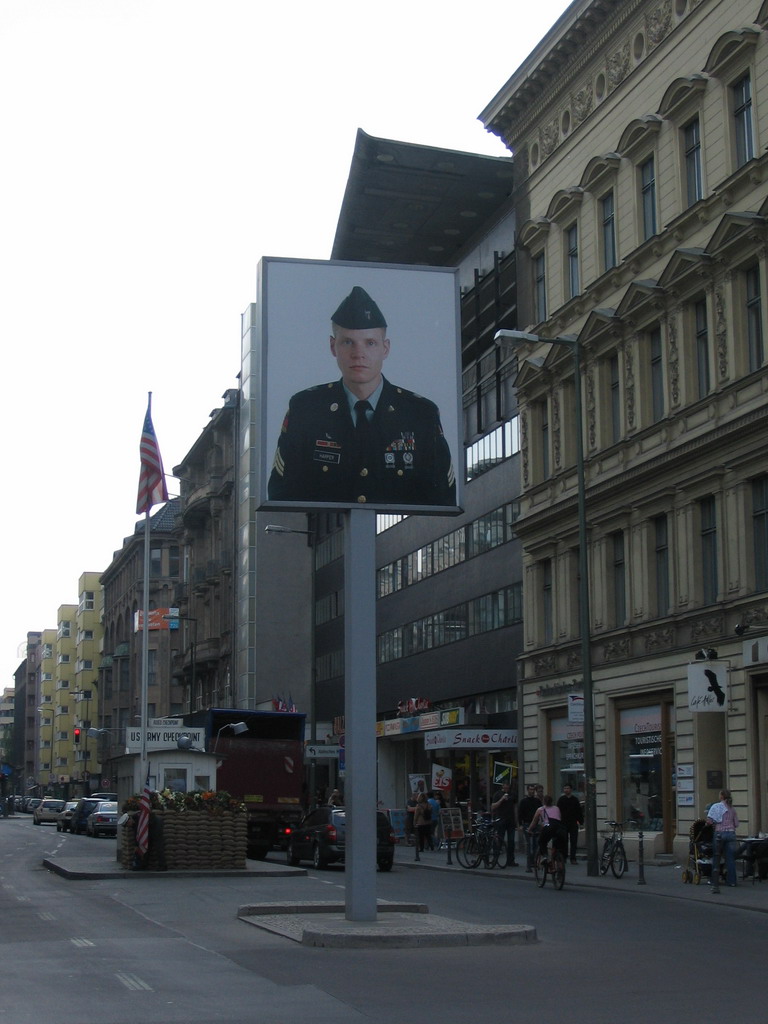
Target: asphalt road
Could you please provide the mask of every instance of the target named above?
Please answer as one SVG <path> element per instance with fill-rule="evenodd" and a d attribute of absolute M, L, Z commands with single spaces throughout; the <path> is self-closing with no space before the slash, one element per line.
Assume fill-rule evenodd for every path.
<path fill-rule="evenodd" d="M 307 948 L 236 920 L 237 907 L 247 903 L 287 900 L 340 900 L 344 898 L 344 870 L 335 868 L 301 877 L 180 878 L 167 877 L 72 881 L 43 869 L 41 863 L 62 841 L 92 852 L 113 849 L 112 841 L 58 835 L 52 827 L 34 827 L 28 815 L 0 820 L 0 954 L 4 966 L 0 1002 L 0 1022 L 35 1024 L 48 1018 L 63 1024 L 209 1024 L 225 1020 L 231 1024 L 348 1024 L 410 1024 L 421 1019 L 455 1021 L 475 1017 L 494 1022 L 523 1019 L 574 1024 L 707 1024 L 718 1020 L 763 1019 L 766 915 L 709 901 L 660 897 L 642 890 L 592 889 L 566 885 L 563 891 L 539 890 L 526 879 L 414 868 L 403 863 L 376 878 L 380 899 L 427 903 L 432 913 L 471 922 L 533 924 L 541 941 L 525 946 L 352 950 Z"/>

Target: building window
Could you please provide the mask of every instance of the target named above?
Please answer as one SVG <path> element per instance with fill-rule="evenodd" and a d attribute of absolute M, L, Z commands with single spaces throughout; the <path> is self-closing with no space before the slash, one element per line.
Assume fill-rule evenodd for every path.
<path fill-rule="evenodd" d="M 179 577 L 180 573 L 180 550 L 178 545 L 171 545 L 169 548 L 169 570 L 168 575 L 171 577 Z"/>
<path fill-rule="evenodd" d="M 545 645 L 553 642 L 553 604 L 552 581 L 552 563 L 550 559 L 544 559 L 541 564 L 541 574 L 542 588 L 541 592 L 542 608 L 542 638 Z"/>
<path fill-rule="evenodd" d="M 702 578 L 702 600 L 705 605 L 716 603 L 718 592 L 716 504 L 714 496 L 708 496 L 700 501 L 699 505 L 700 513 L 701 536 Z"/>
<path fill-rule="evenodd" d="M 670 601 L 669 570 L 668 519 L 667 515 L 663 514 L 653 519 L 655 551 L 655 581 L 656 613 L 659 618 L 669 613 Z"/>
<path fill-rule="evenodd" d="M 602 226 L 603 268 L 606 272 L 617 265 L 617 252 L 615 226 L 615 213 L 614 194 L 611 190 L 600 199 Z"/>
<path fill-rule="evenodd" d="M 768 476 L 763 476 L 753 481 L 752 485 L 753 507 L 753 537 L 755 572 L 755 591 L 768 591 Z"/>
<path fill-rule="evenodd" d="M 158 546 L 152 546 L 150 549 L 150 577 L 160 577 L 162 574 L 162 547 Z"/>
<path fill-rule="evenodd" d="M 611 534 L 612 558 L 613 603 L 614 621 L 614 626 L 618 628 L 623 625 L 626 619 L 626 571 L 624 541 L 624 535 L 621 530 Z"/>
<path fill-rule="evenodd" d="M 752 104 L 750 75 L 747 74 L 732 86 L 734 128 L 735 134 L 736 166 L 741 167 L 754 157 L 754 146 L 752 120 Z"/>
<path fill-rule="evenodd" d="M 709 342 L 706 301 L 702 299 L 695 303 L 694 308 L 695 339 L 697 382 L 698 397 L 703 398 L 710 393 L 710 371 Z"/>
<path fill-rule="evenodd" d="M 611 443 L 618 443 L 621 438 L 621 409 L 620 394 L 621 396 L 619 369 L 619 359 L 617 354 L 613 354 L 609 359 L 610 412 Z"/>
<path fill-rule="evenodd" d="M 665 410 L 663 368 L 663 356 L 661 328 L 657 326 L 652 329 L 650 336 L 650 369 L 651 391 L 651 408 L 652 422 L 657 423 L 663 418 Z"/>
<path fill-rule="evenodd" d="M 749 372 L 754 371 L 762 367 L 764 355 L 760 277 L 759 266 L 755 265 L 745 270 L 746 307 Z"/>
<path fill-rule="evenodd" d="M 687 204 L 689 208 L 703 197 L 700 124 L 698 116 L 683 128 L 685 173 L 686 177 L 686 190 Z"/>
<path fill-rule="evenodd" d="M 566 270 L 566 276 L 568 287 L 568 298 L 576 297 L 580 292 L 579 257 L 578 226 L 574 223 L 565 231 L 567 261 Z"/>
<path fill-rule="evenodd" d="M 655 235 L 657 230 L 656 209 L 656 188 L 655 161 L 652 155 L 639 168 L 640 180 L 641 205 L 642 223 L 642 239 L 646 240 Z"/>
<path fill-rule="evenodd" d="M 536 322 L 541 322 L 547 319 L 546 282 L 545 256 L 543 252 L 536 256 L 533 260 L 534 298 L 535 306 L 534 315 Z"/>

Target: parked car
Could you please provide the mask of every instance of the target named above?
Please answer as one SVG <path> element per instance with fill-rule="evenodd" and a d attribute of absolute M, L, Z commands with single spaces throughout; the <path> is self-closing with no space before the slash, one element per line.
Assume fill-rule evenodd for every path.
<path fill-rule="evenodd" d="M 64 806 L 61 811 L 57 814 L 56 821 L 56 827 L 58 832 L 65 832 L 69 830 L 70 826 L 70 822 L 74 811 L 78 804 L 78 800 L 70 800 L 65 802 Z"/>
<path fill-rule="evenodd" d="M 86 819 L 86 833 L 94 838 L 100 835 L 116 836 L 117 828 L 118 806 L 117 801 L 100 801 Z"/>
<path fill-rule="evenodd" d="M 36 806 L 38 806 L 42 799 L 43 798 L 34 797 L 32 798 L 27 798 L 22 808 L 24 812 L 32 814 Z"/>
<path fill-rule="evenodd" d="M 60 799 L 45 797 L 40 802 L 33 810 L 33 823 L 40 826 L 43 822 L 54 824 L 57 822 L 57 815 L 63 809 L 65 801 Z"/>
<path fill-rule="evenodd" d="M 117 801 L 118 797 L 116 793 L 110 792 L 98 792 L 89 794 L 91 798 L 100 800 L 105 801 Z"/>
<path fill-rule="evenodd" d="M 71 818 L 69 827 L 72 834 L 81 834 L 85 831 L 87 819 L 96 807 L 101 801 L 93 797 L 81 797 L 78 801 Z"/>
<path fill-rule="evenodd" d="M 342 807 L 320 807 L 308 813 L 291 834 L 288 843 L 286 856 L 289 864 L 296 867 L 301 861 L 311 860 L 315 868 L 320 869 L 331 863 L 344 861 L 345 849 L 346 811 Z M 384 812 L 376 811 L 377 842 L 376 847 L 376 859 L 380 871 L 387 871 L 392 868 L 394 857 L 395 835 L 389 820 Z"/>

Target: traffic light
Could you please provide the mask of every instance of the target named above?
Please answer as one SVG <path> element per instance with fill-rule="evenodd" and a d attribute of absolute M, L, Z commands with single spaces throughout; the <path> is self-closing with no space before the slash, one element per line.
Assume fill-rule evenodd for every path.
<path fill-rule="evenodd" d="M 81 727 L 75 727 L 73 732 L 74 742 L 75 745 L 79 745 L 80 741 L 81 731 Z"/>

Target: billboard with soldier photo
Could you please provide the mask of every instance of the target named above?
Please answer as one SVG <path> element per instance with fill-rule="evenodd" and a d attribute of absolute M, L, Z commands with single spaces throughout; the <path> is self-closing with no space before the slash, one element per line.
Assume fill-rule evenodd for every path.
<path fill-rule="evenodd" d="M 384 512 L 452 514 L 460 511 L 461 463 L 459 300 L 456 270 L 352 263 L 265 258 L 260 262 L 255 350 L 244 354 L 253 369 L 258 368 L 260 387 L 249 394 L 258 402 L 256 437 L 260 438 L 258 485 L 259 506 L 303 510 L 330 506 L 338 508 L 362 507 Z"/>

